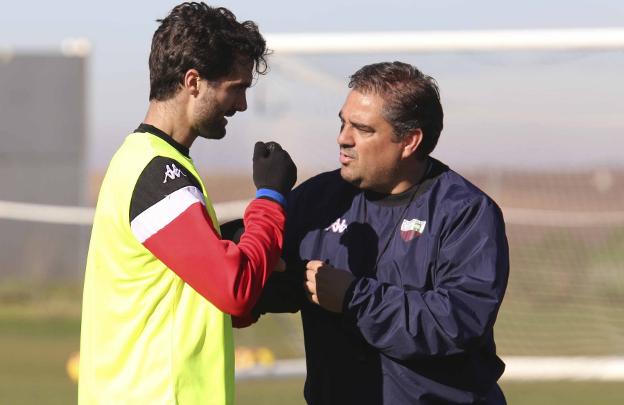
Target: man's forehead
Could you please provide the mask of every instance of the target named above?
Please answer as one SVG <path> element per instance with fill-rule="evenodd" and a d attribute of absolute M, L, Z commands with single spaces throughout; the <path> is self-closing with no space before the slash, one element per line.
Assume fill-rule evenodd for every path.
<path fill-rule="evenodd" d="M 253 72 L 254 62 L 248 59 L 237 58 L 233 63 L 230 72 L 226 76 L 222 78 L 223 81 L 239 83 L 243 83 L 249 85 L 251 85 L 253 78 Z"/>
<path fill-rule="evenodd" d="M 383 105 L 383 99 L 375 93 L 370 92 L 364 93 L 354 89 L 349 92 L 349 93 L 341 111 L 341 113 L 347 112 L 352 113 L 371 113 L 380 112 Z"/>
<path fill-rule="evenodd" d="M 251 79 L 253 75 L 254 61 L 249 58 L 237 58 L 233 65 L 233 71 L 238 73 L 240 76 Z"/>

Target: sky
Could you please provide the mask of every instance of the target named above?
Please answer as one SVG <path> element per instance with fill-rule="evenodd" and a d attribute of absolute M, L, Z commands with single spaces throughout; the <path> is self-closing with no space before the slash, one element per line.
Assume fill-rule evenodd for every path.
<path fill-rule="evenodd" d="M 624 104 L 624 51 L 590 53 L 524 52 L 516 53 L 357 55 L 310 56 L 285 58 L 275 55 L 270 73 L 249 90 L 249 110 L 229 121 L 227 137 L 220 141 L 197 141 L 190 151 L 200 169 L 218 171 L 245 170 L 250 169 L 252 145 L 257 140 L 276 139 L 289 150 L 297 162 L 310 170 L 328 170 L 336 166 L 338 154 L 335 142 L 338 126 L 337 114 L 347 92 L 347 77 L 364 64 L 387 60 L 405 60 L 438 80 L 445 110 L 445 128 L 435 155 L 452 165 L 488 167 L 509 166 L 530 167 L 593 166 L 617 164 L 623 162 Z M 151 37 L 157 26 L 156 19 L 164 17 L 177 1 L 120 1 L 92 2 L 71 0 L 16 2 L 2 1 L 0 20 L 0 47 L 26 52 L 56 49 L 65 38 L 87 38 L 93 46 L 88 65 L 88 163 L 90 168 L 103 169 L 126 135 L 140 123 L 147 109 L 149 88 L 148 56 Z M 238 0 L 208 3 L 229 8 L 239 19 L 256 21 L 262 33 L 518 29 L 624 27 L 624 2 L 617 0 L 526 1 L 522 2 L 440 0 L 436 1 L 363 0 L 357 1 L 318 0 L 313 2 L 277 1 L 267 0 L 260 2 Z"/>

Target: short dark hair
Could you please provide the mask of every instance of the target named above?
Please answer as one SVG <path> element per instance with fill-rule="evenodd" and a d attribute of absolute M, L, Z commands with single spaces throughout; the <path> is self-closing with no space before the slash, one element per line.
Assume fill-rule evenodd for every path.
<path fill-rule="evenodd" d="M 443 112 L 440 100 L 439 90 L 436 81 L 431 77 L 425 75 L 414 66 L 397 61 L 371 64 L 363 67 L 350 77 L 349 88 L 365 93 L 374 93 L 380 95 L 384 100 L 382 115 L 392 126 L 397 137 L 401 138 L 419 127 L 423 133 L 423 140 L 417 153 L 423 157 L 428 155 L 434 150 L 443 127 Z"/>
<path fill-rule="evenodd" d="M 204 79 L 213 80 L 226 76 L 231 70 L 235 63 L 248 59 L 254 63 L 256 74 L 264 74 L 267 70 L 267 57 L 270 51 L 266 47 L 266 42 L 253 21 L 238 22 L 234 14 L 226 8 L 213 8 L 202 2 L 186 2 L 176 6 L 163 20 L 157 20 L 160 24 L 153 36 L 149 59 L 150 81 L 150 100 L 167 100 L 177 92 L 186 72 L 190 69 L 195 68 Z"/>

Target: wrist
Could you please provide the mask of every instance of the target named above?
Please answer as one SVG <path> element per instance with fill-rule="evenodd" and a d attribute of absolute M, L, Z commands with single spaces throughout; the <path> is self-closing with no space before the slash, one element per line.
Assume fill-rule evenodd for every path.
<path fill-rule="evenodd" d="M 343 295 L 341 303 L 342 303 L 342 313 L 347 313 L 350 308 L 350 303 L 352 299 L 355 292 L 356 286 L 359 280 L 357 277 L 353 277 L 350 282 L 346 286 Z"/>
<path fill-rule="evenodd" d="M 256 192 L 256 198 L 268 198 L 275 201 L 281 205 L 285 208 L 287 203 L 285 196 L 279 192 L 275 190 L 267 188 L 259 188 Z"/>

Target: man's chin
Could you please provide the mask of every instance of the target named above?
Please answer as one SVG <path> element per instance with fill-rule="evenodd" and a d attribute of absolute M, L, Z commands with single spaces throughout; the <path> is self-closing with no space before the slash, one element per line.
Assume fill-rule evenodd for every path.
<path fill-rule="evenodd" d="M 209 139 L 219 140 L 224 138 L 226 134 L 226 131 L 224 130 L 222 131 L 217 133 L 213 133 L 213 137 L 212 135 Z"/>
<path fill-rule="evenodd" d="M 362 179 L 356 176 L 351 172 L 347 166 L 342 166 L 340 170 L 341 177 L 347 182 L 359 188 L 361 183 Z"/>
<path fill-rule="evenodd" d="M 211 128 L 209 129 L 204 129 L 199 131 L 199 136 L 206 139 L 211 139 L 218 140 L 224 138 L 226 134 L 226 129 L 224 128 Z"/>

